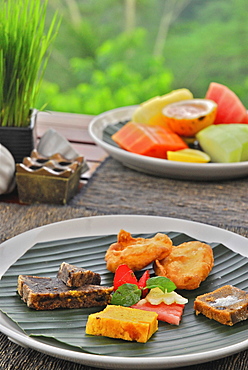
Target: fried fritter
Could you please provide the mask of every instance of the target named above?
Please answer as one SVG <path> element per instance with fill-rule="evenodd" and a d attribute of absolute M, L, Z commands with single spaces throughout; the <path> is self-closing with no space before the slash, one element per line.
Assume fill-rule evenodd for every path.
<path fill-rule="evenodd" d="M 124 230 L 120 230 L 117 238 L 117 242 L 112 244 L 108 249 L 105 256 L 105 260 L 107 264 L 107 269 L 112 272 L 116 272 L 115 271 L 119 265 L 124 264 L 128 265 L 131 270 L 135 271 L 140 270 L 148 265 L 156 259 L 162 259 L 169 255 L 171 251 L 172 247 L 172 242 L 166 234 L 158 233 L 152 238 L 148 239 L 142 238 L 133 238 L 131 234 Z"/>
<path fill-rule="evenodd" d="M 170 254 L 165 258 L 161 260 L 154 260 L 154 270 L 156 275 L 161 276 L 165 276 L 174 282 L 178 289 L 183 289 L 192 290 L 198 288 L 202 281 L 206 279 L 213 268 L 214 262 L 213 252 L 211 246 L 208 245 L 199 241 L 190 241 L 177 246 L 173 246 Z"/>

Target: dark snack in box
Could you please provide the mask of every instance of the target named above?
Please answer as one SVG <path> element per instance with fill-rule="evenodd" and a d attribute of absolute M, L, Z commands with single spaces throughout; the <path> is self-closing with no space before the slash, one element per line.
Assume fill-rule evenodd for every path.
<path fill-rule="evenodd" d="M 82 268 L 63 262 L 60 267 L 57 276 L 58 280 L 59 279 L 69 287 L 79 287 L 87 284 L 100 285 L 101 281 L 101 279 L 100 274 L 96 273 L 93 272 L 93 271 Z"/>
<path fill-rule="evenodd" d="M 197 315 L 201 313 L 210 319 L 214 319 L 222 324 L 231 326 L 235 324 L 248 318 L 248 293 L 236 287 L 230 285 L 226 285 L 213 291 L 213 292 L 201 295 L 196 298 L 194 304 L 194 308 Z"/>
<path fill-rule="evenodd" d="M 56 278 L 42 277 L 23 275 L 19 275 L 18 280 L 18 285 L 17 289 L 19 294 L 28 307 L 38 310 L 51 310 L 59 308 L 71 308 L 69 309 L 86 307 L 105 306 L 110 302 L 113 287 L 105 287 L 98 285 L 84 285 L 80 287 L 70 288 L 65 285 L 62 281 Z"/>

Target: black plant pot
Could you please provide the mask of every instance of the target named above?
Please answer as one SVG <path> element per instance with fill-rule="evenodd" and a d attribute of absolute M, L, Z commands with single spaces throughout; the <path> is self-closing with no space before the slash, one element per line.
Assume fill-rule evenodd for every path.
<path fill-rule="evenodd" d="M 27 127 L 0 127 L 0 142 L 3 146 L 7 148 L 13 156 L 16 163 L 21 163 L 24 157 L 30 156 L 31 152 L 35 148 L 37 139 L 36 121 L 38 110 L 32 110 L 30 121 L 30 125 Z"/>

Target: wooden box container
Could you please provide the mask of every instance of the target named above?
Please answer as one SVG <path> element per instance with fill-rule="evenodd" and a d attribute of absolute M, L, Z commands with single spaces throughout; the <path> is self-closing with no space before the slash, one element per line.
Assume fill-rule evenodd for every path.
<path fill-rule="evenodd" d="M 79 157 L 72 161 L 69 161 L 60 155 L 56 154 L 49 158 L 42 157 L 35 151 L 33 151 L 31 157 L 25 157 L 22 164 L 16 164 L 16 178 L 19 200 L 22 203 L 47 203 L 64 205 L 78 192 L 81 173 L 83 165 L 83 157 Z"/>

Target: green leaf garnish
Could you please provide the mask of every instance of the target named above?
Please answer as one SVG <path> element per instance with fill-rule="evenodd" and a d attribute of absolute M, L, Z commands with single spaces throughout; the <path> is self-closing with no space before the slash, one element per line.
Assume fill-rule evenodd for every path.
<path fill-rule="evenodd" d="M 119 305 L 127 307 L 129 307 L 135 304 L 140 300 L 141 296 L 141 291 L 136 284 L 125 283 L 118 288 L 113 295 L 111 300 L 111 304 L 115 305 Z"/>
<path fill-rule="evenodd" d="M 165 293 L 165 292 L 169 293 L 173 291 L 177 288 L 175 284 L 169 279 L 165 277 L 161 276 L 157 276 L 155 277 L 149 278 L 146 283 L 146 288 L 151 289 L 158 287 L 159 288 Z"/>

